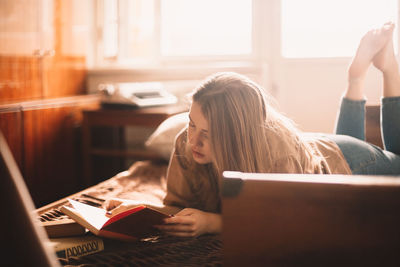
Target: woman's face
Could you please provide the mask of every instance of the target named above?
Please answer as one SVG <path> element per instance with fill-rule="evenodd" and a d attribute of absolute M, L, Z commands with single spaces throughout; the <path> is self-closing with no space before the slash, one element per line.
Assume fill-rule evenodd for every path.
<path fill-rule="evenodd" d="M 211 163 L 212 159 L 212 155 L 210 147 L 209 135 L 208 122 L 202 113 L 201 108 L 199 104 L 195 102 L 193 102 L 190 109 L 189 116 L 188 139 L 192 154 L 195 161 L 200 164 L 204 164 Z"/>

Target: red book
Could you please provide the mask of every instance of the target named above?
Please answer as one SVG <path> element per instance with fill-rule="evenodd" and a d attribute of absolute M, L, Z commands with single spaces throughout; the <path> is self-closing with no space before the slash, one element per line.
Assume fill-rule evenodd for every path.
<path fill-rule="evenodd" d="M 129 241 L 135 240 L 158 233 L 158 230 L 153 226 L 163 224 L 163 220 L 171 216 L 165 212 L 165 207 L 160 207 L 148 205 L 137 205 L 110 218 L 106 216 L 106 210 L 104 209 L 95 207 L 69 199 L 68 200 L 72 207 L 67 206 L 63 206 L 59 209 L 78 223 L 86 228 L 95 235 L 111 238 Z"/>

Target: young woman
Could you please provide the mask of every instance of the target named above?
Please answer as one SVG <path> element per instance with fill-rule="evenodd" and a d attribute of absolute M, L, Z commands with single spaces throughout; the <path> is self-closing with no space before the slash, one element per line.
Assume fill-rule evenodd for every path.
<path fill-rule="evenodd" d="M 298 131 L 289 120 L 275 110 L 270 103 L 268 97 L 260 86 L 243 76 L 232 73 L 221 73 L 211 76 L 195 90 L 189 115 L 191 123 L 177 136 L 167 175 L 167 194 L 164 200 L 164 204 L 184 208 L 175 216 L 166 220 L 165 224 L 157 227 L 167 233 L 179 236 L 196 236 L 206 233 L 217 233 L 221 231 L 221 203 L 219 193 L 221 173 L 226 170 L 248 172 L 286 173 L 351 174 L 400 174 L 400 79 L 398 66 L 393 49 L 392 35 L 394 27 L 393 23 L 387 23 L 382 28 L 368 32 L 362 39 L 348 72 L 348 87 L 342 99 L 335 135 L 304 134 Z M 371 63 L 383 73 L 384 85 L 382 103 L 382 129 L 386 151 L 364 142 L 364 119 L 365 99 L 362 89 L 366 72 Z"/>

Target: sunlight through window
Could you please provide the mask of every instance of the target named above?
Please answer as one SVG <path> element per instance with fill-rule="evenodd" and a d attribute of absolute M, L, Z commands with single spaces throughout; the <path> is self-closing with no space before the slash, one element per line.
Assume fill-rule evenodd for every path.
<path fill-rule="evenodd" d="M 363 34 L 373 27 L 379 27 L 388 21 L 397 22 L 397 0 L 387 0 L 383 1 L 379 0 L 337 0 L 333 1 L 311 0 L 282 0 L 281 13 L 282 30 L 281 41 L 281 48 L 282 56 L 288 58 L 305 58 L 328 57 L 344 57 L 353 55 Z M 395 30 L 394 41 L 397 48 L 397 35 Z"/>
<path fill-rule="evenodd" d="M 117 1 L 113 0 L 104 0 L 104 12 L 103 10 L 104 17 L 104 22 L 103 33 L 104 39 L 103 56 L 106 58 L 115 58 L 118 54 L 118 6 Z"/>
<path fill-rule="evenodd" d="M 220 0 L 216 1 L 210 0 L 170 0 L 168 1 L 161 1 L 161 54 L 165 56 L 226 55 L 251 54 L 252 50 L 252 0 Z"/>

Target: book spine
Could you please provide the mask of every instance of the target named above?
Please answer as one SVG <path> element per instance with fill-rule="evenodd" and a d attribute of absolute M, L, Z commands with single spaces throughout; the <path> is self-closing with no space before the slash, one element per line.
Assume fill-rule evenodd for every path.
<path fill-rule="evenodd" d="M 90 240 L 86 242 L 84 242 L 80 244 L 74 244 L 72 245 L 59 250 L 56 250 L 56 253 L 57 257 L 67 259 L 71 257 L 79 257 L 95 253 L 104 250 L 104 244 L 103 240 L 99 239 L 95 239 L 97 240 Z"/>

